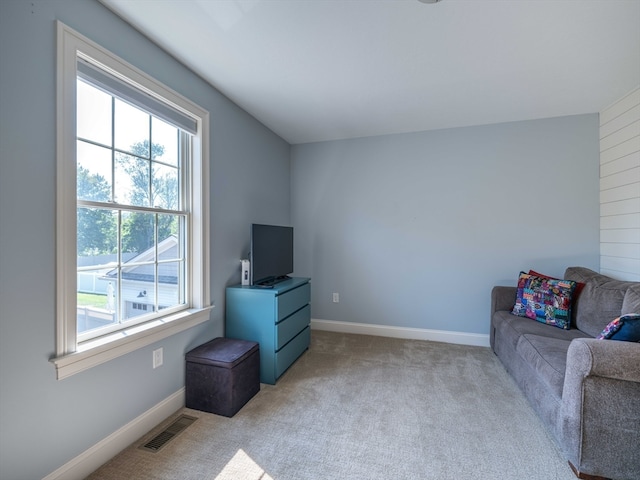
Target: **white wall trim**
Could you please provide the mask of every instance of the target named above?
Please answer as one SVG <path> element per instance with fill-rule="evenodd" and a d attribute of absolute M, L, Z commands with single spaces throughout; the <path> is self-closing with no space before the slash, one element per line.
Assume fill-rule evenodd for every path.
<path fill-rule="evenodd" d="M 160 318 L 142 325 L 136 325 L 129 329 L 123 330 L 88 343 L 79 351 L 71 354 L 49 359 L 56 366 L 56 378 L 60 380 L 144 347 L 198 325 L 209 320 L 212 307 L 201 309 L 193 309 L 182 311 L 168 317 Z"/>
<path fill-rule="evenodd" d="M 43 480 L 80 480 L 85 478 L 124 449 L 139 439 L 163 421 L 185 406 L 185 389 L 182 388 L 116 431 L 67 463 L 45 477 Z"/>
<path fill-rule="evenodd" d="M 311 329 L 316 330 L 338 332 L 409 339 L 420 340 L 426 340 L 465 345 L 489 347 L 489 335 L 472 333 L 426 329 L 380 325 L 338 321 L 317 319 L 311 319 Z"/>
<path fill-rule="evenodd" d="M 55 358 L 51 359 L 56 368 L 57 380 L 62 379 L 143 347 L 151 343 L 209 320 L 211 306 L 210 291 L 210 229 L 209 170 L 210 114 L 204 109 L 59 21 L 57 25 L 57 84 L 56 107 L 57 111 L 56 188 L 56 345 Z M 76 247 L 77 214 L 76 181 L 77 169 L 76 146 L 76 95 L 78 64 L 80 60 L 89 62 L 117 79 L 177 111 L 183 113 L 197 123 L 197 134 L 192 136 L 192 160 L 185 178 L 189 184 L 184 196 L 187 219 L 187 248 L 184 304 L 164 311 L 145 324 L 137 323 L 113 334 L 90 339 L 79 338 L 77 330 L 77 256 Z"/>

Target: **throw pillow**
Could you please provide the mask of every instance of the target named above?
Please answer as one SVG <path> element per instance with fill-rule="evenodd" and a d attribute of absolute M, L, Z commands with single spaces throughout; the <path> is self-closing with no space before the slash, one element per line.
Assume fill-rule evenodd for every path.
<path fill-rule="evenodd" d="M 574 281 L 540 277 L 521 272 L 518 280 L 516 300 L 512 313 L 519 316 L 530 318 L 543 323 L 567 330 L 570 330 L 572 293 L 577 285 Z"/>
<path fill-rule="evenodd" d="M 574 291 L 572 295 L 572 300 L 574 304 L 577 298 L 586 284 L 587 283 L 580 282 L 576 282 L 576 286 Z M 530 269 L 528 273 L 535 276 L 552 279 L 558 279 L 535 271 Z"/>
<path fill-rule="evenodd" d="M 640 314 L 632 313 L 631 314 L 623 315 L 615 319 L 607 325 L 600 335 L 595 338 L 635 342 L 640 342 Z"/>

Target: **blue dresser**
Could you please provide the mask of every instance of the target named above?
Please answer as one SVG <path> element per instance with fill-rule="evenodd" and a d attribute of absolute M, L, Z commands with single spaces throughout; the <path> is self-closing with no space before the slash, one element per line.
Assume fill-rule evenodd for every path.
<path fill-rule="evenodd" d="M 260 379 L 262 383 L 273 384 L 309 346 L 310 340 L 310 278 L 291 278 L 268 288 L 236 285 L 226 288 L 226 337 L 254 341 L 259 343 L 260 351 Z"/>

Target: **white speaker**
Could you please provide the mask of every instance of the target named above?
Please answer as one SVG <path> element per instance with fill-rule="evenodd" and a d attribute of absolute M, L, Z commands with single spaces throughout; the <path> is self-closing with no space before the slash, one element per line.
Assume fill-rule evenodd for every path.
<path fill-rule="evenodd" d="M 242 259 L 241 262 L 242 266 L 241 271 L 242 285 L 251 285 L 250 274 L 250 261 L 246 259 Z"/>

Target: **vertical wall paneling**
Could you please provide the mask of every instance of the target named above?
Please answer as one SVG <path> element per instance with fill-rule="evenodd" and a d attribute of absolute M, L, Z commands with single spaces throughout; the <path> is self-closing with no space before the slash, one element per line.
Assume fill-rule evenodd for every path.
<path fill-rule="evenodd" d="M 640 281 L 640 86 L 607 108 L 600 112 L 600 268 L 602 273 L 619 279 Z"/>

